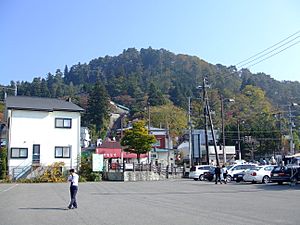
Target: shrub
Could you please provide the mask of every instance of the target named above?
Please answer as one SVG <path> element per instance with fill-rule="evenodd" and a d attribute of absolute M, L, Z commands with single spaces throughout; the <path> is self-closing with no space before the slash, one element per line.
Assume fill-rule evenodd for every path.
<path fill-rule="evenodd" d="M 46 168 L 41 176 L 38 177 L 33 179 L 34 182 L 64 182 L 66 181 L 66 177 L 63 174 L 62 169 L 64 166 L 64 162 L 55 162 L 50 166 L 46 167 Z"/>

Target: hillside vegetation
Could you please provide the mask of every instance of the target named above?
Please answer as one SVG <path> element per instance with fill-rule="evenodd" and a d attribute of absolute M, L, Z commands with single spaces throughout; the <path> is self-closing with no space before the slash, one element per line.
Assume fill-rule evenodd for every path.
<path fill-rule="evenodd" d="M 278 81 L 263 73 L 252 74 L 248 69 L 237 70 L 235 66 L 213 65 L 197 57 L 181 54 L 177 55 L 164 49 L 156 50 L 151 48 L 138 50 L 130 47 L 118 56 L 107 56 L 94 59 L 87 63 L 79 63 L 70 67 L 65 66 L 63 71 L 59 69 L 54 74 L 49 73 L 44 77 L 36 77 L 30 82 L 18 81 L 18 95 L 64 98 L 70 97 L 83 108 L 88 109 L 83 122 L 90 127 L 93 120 L 93 125 L 103 130 L 99 125 L 106 126 L 104 120 L 107 116 L 108 111 L 103 114 L 102 118 L 98 118 L 100 124 L 96 124 L 95 120 L 92 115 L 96 113 L 89 105 L 88 96 L 94 93 L 94 98 L 101 97 L 95 94 L 95 84 L 98 83 L 98 93 L 104 93 L 105 101 L 110 99 L 131 109 L 131 118 L 147 118 L 145 107 L 149 104 L 152 110 L 159 115 L 159 110 L 174 107 L 172 111 L 177 114 L 180 110 L 179 117 L 180 125 L 176 126 L 176 121 L 172 120 L 172 116 L 168 116 L 167 124 L 174 128 L 174 134 L 179 135 L 178 126 L 183 131 L 182 125 L 186 120 L 181 119 L 188 108 L 188 97 L 192 97 L 192 119 L 194 128 L 203 128 L 203 104 L 199 99 L 202 95 L 201 89 L 196 87 L 203 84 L 203 80 L 206 76 L 209 86 L 208 95 L 214 115 L 213 120 L 217 129 L 221 129 L 220 102 L 220 95 L 225 99 L 230 98 L 235 99 L 235 104 L 225 104 L 225 122 L 227 133 L 226 139 L 229 144 L 235 144 L 237 121 L 242 122 L 241 128 L 242 136 L 251 137 L 251 143 L 243 142 L 245 148 L 253 149 L 253 144 L 257 152 L 281 152 L 286 144 L 282 137 L 289 134 L 289 119 L 286 112 L 289 104 L 300 99 L 300 82 Z M 166 126 L 161 120 L 161 116 L 154 116 L 153 125 L 160 126 Z M 296 129 L 294 135 L 297 142 L 300 131 Z M 299 123 L 299 117 L 293 118 L 296 127 Z M 298 117 L 299 109 L 292 113 Z M 12 81 L 10 87 L 16 84 Z M 296 150 L 300 147 L 296 144 Z"/>

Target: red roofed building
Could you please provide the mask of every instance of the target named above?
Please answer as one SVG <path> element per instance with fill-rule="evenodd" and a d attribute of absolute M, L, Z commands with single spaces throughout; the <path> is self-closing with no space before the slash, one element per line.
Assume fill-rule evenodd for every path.
<path fill-rule="evenodd" d="M 103 154 L 105 159 L 120 159 L 123 155 L 123 159 L 135 159 L 137 158 L 137 154 L 125 152 L 123 152 L 121 147 L 120 143 L 116 141 L 107 140 L 103 142 L 103 144 L 96 148 L 96 154 Z M 143 158 L 147 158 L 147 154 L 141 154 L 140 156 L 141 160 Z"/>

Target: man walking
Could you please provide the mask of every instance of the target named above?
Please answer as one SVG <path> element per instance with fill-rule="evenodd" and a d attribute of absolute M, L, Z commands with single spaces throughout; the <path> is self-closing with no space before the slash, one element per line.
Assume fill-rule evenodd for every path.
<path fill-rule="evenodd" d="M 70 193 L 71 199 L 70 203 L 68 207 L 69 209 L 76 208 L 77 208 L 78 204 L 77 206 L 76 194 L 77 196 L 78 186 L 79 176 L 76 174 L 74 169 L 71 169 L 69 170 L 70 174 L 68 178 L 68 180 L 70 183 Z"/>
<path fill-rule="evenodd" d="M 222 184 L 221 179 L 221 170 L 219 165 L 218 164 L 215 168 L 215 184 L 217 184 L 219 180 L 220 184 Z"/>

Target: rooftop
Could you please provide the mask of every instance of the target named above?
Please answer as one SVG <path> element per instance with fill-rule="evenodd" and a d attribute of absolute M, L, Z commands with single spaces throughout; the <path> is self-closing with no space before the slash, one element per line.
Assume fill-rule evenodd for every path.
<path fill-rule="evenodd" d="M 84 111 L 84 109 L 69 101 L 62 100 L 54 98 L 31 97 L 26 96 L 8 96 L 5 101 L 7 109 L 31 110 L 34 111 L 65 111 L 76 112 L 80 112 Z"/>

